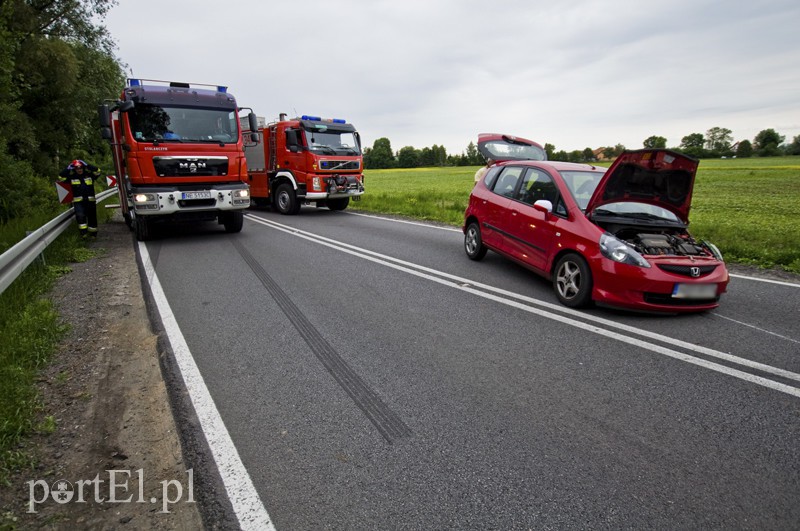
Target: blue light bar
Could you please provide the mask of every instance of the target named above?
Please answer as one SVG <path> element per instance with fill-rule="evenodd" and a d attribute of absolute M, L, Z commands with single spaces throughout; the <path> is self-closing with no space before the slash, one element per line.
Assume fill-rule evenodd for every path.
<path fill-rule="evenodd" d="M 217 91 L 223 93 L 227 93 L 227 87 L 225 86 L 217 86 Z"/>
<path fill-rule="evenodd" d="M 138 79 L 130 79 L 129 82 L 130 86 L 140 86 L 141 84 L 140 80 Z"/>
<path fill-rule="evenodd" d="M 347 122 L 343 119 L 333 119 L 333 123 L 344 124 Z"/>
<path fill-rule="evenodd" d="M 301 119 L 304 120 L 317 121 L 321 121 L 321 118 L 319 117 L 306 115 L 302 115 Z"/>

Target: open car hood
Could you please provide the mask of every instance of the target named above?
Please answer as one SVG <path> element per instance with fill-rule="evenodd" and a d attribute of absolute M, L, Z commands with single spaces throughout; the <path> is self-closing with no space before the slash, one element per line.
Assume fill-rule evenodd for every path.
<path fill-rule="evenodd" d="M 698 160 L 682 154 L 664 149 L 645 149 L 624 152 L 617 158 L 604 175 L 586 207 L 587 214 L 605 204 L 630 201 L 654 205 L 669 210 L 687 225 L 695 176 L 698 165 Z"/>
<path fill-rule="evenodd" d="M 494 133 L 481 133 L 478 138 L 478 144 L 477 148 L 480 154 L 485 158 L 494 162 L 533 160 L 546 160 L 546 153 L 540 144 L 520 137 L 513 136 Z"/>

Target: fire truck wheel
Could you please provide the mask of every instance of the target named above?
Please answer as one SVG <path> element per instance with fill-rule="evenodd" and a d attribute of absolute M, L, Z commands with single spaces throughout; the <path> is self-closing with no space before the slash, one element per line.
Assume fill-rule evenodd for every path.
<path fill-rule="evenodd" d="M 140 216 L 136 216 L 134 220 L 135 226 L 136 236 L 138 241 L 147 241 L 151 239 L 152 235 L 152 229 L 151 224 L 147 218 Z"/>
<path fill-rule="evenodd" d="M 243 226 L 243 213 L 240 211 L 236 211 L 234 212 L 227 212 L 223 214 L 222 222 L 224 226 L 227 233 L 237 233 L 241 231 Z"/>
<path fill-rule="evenodd" d="M 327 200 L 327 205 L 330 210 L 339 211 L 344 210 L 349 204 L 350 200 L 349 196 L 344 198 L 330 199 Z"/>
<path fill-rule="evenodd" d="M 280 213 L 286 215 L 293 215 L 298 213 L 300 209 L 300 205 L 298 201 L 293 187 L 287 183 L 282 183 L 277 188 L 275 198 L 275 206 Z"/>

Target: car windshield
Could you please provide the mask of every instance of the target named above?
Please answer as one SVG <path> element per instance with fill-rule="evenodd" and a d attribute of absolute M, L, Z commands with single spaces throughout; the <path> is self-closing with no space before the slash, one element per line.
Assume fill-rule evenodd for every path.
<path fill-rule="evenodd" d="M 128 114 L 131 131 L 135 140 L 140 141 L 175 142 L 200 142 L 233 143 L 238 142 L 238 122 L 236 110 L 178 107 L 171 107 L 141 103 L 138 103 Z"/>
<path fill-rule="evenodd" d="M 560 173 L 564 181 L 576 202 L 584 212 L 592 196 L 605 172 L 604 168 L 599 171 L 561 171 Z"/>
<path fill-rule="evenodd" d="M 661 221 L 667 221 L 681 223 L 678 217 L 673 213 L 661 207 L 644 203 L 625 201 L 605 204 L 595 209 L 593 213 L 599 215 L 612 215 L 640 220 Z"/>
<path fill-rule="evenodd" d="M 330 155 L 340 155 L 357 156 L 361 154 L 360 147 L 356 137 L 355 133 L 348 131 L 338 131 L 328 128 L 324 131 L 308 129 L 305 132 L 309 149 L 313 152 Z"/>

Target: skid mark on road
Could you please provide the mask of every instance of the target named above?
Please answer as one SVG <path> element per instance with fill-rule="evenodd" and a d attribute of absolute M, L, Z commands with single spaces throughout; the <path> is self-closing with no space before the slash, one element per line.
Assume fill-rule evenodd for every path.
<path fill-rule="evenodd" d="M 234 239 L 233 244 L 250 268 L 268 291 L 318 359 L 386 440 L 391 444 L 396 438 L 409 437 L 412 432 L 399 416 L 386 405 L 377 394 L 341 357 L 290 298 L 239 241 Z"/>

